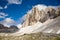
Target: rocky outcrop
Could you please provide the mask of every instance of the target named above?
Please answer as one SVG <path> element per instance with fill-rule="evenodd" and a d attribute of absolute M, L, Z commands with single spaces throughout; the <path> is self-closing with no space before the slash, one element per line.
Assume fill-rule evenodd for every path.
<path fill-rule="evenodd" d="M 33 6 L 32 10 L 31 10 L 27 13 L 25 17 L 26 17 L 25 21 L 23 23 L 23 27 L 24 27 L 28 26 L 33 25 L 38 22 L 44 23 L 47 19 L 53 19 L 59 16 L 60 16 L 60 7 L 57 7 L 56 9 L 52 7 L 48 7 L 44 9 L 40 10 L 36 7 L 38 6 L 34 7 Z"/>

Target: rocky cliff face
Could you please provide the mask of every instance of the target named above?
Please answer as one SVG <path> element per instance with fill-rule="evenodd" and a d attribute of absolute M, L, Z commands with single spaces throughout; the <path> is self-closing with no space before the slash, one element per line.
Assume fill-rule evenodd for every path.
<path fill-rule="evenodd" d="M 44 9 L 39 8 L 41 9 L 40 11 L 38 7 L 37 6 L 39 5 L 35 6 L 31 9 L 33 10 L 31 10 L 27 13 L 25 17 L 26 17 L 25 22 L 24 20 L 23 27 L 24 27 L 28 26 L 33 25 L 38 22 L 45 23 L 43 22 L 47 21 L 47 19 L 53 19 L 59 16 L 60 16 L 60 7 L 55 8 L 51 7 L 47 7 Z"/>

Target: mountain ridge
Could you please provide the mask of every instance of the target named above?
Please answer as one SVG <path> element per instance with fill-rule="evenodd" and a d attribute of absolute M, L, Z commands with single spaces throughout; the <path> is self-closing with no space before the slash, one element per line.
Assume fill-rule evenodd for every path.
<path fill-rule="evenodd" d="M 23 23 L 23 27 L 28 26 L 28 25 L 32 25 L 38 21 L 42 22 L 42 23 L 49 19 L 53 19 L 59 16 L 60 16 L 60 7 L 56 7 L 56 8 L 45 6 L 38 5 L 36 6 L 35 6 L 29 11 L 27 13 L 24 18 L 25 18 L 25 21 Z M 40 9 L 41 6 L 43 8 Z M 37 9 L 39 8 L 40 10 Z M 24 25 L 25 25 L 26 26 L 24 26 Z"/>

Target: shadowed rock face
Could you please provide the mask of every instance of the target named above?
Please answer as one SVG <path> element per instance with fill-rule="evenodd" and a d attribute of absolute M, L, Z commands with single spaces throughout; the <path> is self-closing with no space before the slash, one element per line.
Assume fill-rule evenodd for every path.
<path fill-rule="evenodd" d="M 60 16 L 60 7 L 58 7 L 55 9 L 51 7 L 47 7 L 47 8 L 43 10 L 44 9 L 40 10 L 36 7 L 33 7 L 30 13 L 27 13 L 25 17 L 26 17 L 26 19 L 23 24 L 23 27 L 29 26 L 34 24 L 38 22 L 44 23 L 47 19 L 53 19 L 59 16 Z"/>
<path fill-rule="evenodd" d="M 59 16 L 60 16 L 60 7 L 58 7 L 56 11 L 56 15 Z"/>
<path fill-rule="evenodd" d="M 10 28 L 17 29 L 18 29 L 18 27 L 14 25 L 13 25 L 11 26 L 10 27 Z"/>
<path fill-rule="evenodd" d="M 55 14 L 56 10 L 52 8 L 46 8 L 47 11 L 46 11 L 50 18 L 55 18 L 56 14 L 56 12 Z"/>
<path fill-rule="evenodd" d="M 60 16 L 60 12 L 58 11 L 60 11 L 59 6 L 57 9 L 51 8 L 47 8 L 45 9 L 50 18 L 52 18 L 52 19 L 57 17 Z"/>
<path fill-rule="evenodd" d="M 0 29 L 4 28 L 4 25 L 0 24 Z"/>

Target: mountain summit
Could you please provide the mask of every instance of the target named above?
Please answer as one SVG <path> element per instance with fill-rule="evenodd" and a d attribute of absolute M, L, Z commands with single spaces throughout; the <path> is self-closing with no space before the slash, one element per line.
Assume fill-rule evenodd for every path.
<path fill-rule="evenodd" d="M 33 7 L 25 16 L 25 20 L 23 24 L 23 27 L 34 25 L 35 23 L 39 22 L 43 23 L 49 19 L 53 19 L 59 16 L 60 16 L 60 7 L 55 7 L 49 6 L 37 5 Z"/>

